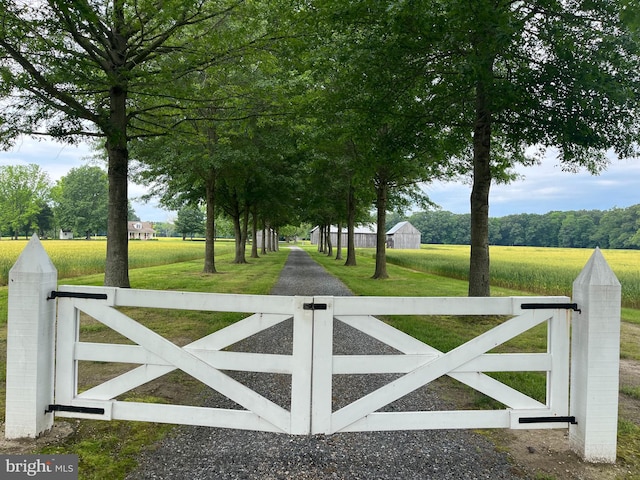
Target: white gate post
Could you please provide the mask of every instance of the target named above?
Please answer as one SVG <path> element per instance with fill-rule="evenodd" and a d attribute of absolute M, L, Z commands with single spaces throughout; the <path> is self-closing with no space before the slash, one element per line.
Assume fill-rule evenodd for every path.
<path fill-rule="evenodd" d="M 54 347 L 56 308 L 56 302 L 47 300 L 48 295 L 57 287 L 57 271 L 45 251 L 35 233 L 9 272 L 8 305 L 7 355 L 5 438 L 10 439 L 28 437 L 34 438 L 53 426 L 53 414 L 44 412 L 53 403 L 54 361 L 55 351 Z"/>
<path fill-rule="evenodd" d="M 621 293 L 621 285 L 599 250 L 596 249 L 582 271 L 573 283 L 573 299 L 582 313 L 574 314 L 572 325 L 572 346 L 570 394 L 570 414 L 576 418 L 577 425 L 570 425 L 569 439 L 571 449 L 581 456 L 587 462 L 615 463 L 616 458 L 618 411 Z"/>

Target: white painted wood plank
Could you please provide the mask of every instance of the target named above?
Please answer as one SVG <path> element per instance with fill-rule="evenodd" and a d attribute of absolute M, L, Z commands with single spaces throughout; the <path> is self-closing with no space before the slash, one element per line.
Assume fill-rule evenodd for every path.
<path fill-rule="evenodd" d="M 311 434 L 329 434 L 332 430 L 331 423 L 332 399 L 333 331 L 334 324 L 333 317 L 333 301 L 322 301 L 327 304 L 327 310 L 314 310 L 313 341 L 312 408 L 312 421 Z"/>
<path fill-rule="evenodd" d="M 440 357 L 443 354 L 437 355 L 431 354 L 383 355 L 334 355 L 333 360 L 333 374 L 365 374 L 388 373 L 407 373 Z M 545 371 L 550 371 L 552 362 L 550 354 L 484 354 L 452 371 L 456 373 L 469 372 Z"/>
<path fill-rule="evenodd" d="M 252 412 L 244 410 L 237 410 L 190 406 L 155 404 L 135 402 L 119 402 L 113 402 L 113 410 L 112 417 L 116 420 L 127 420 L 190 425 L 224 428 L 236 428 L 248 430 L 277 432 L 278 433 L 286 433 Z"/>
<path fill-rule="evenodd" d="M 335 355 L 333 358 L 333 374 L 365 374 L 388 373 L 407 373 L 439 357 L 434 354 L 427 354 L 425 355 Z"/>
<path fill-rule="evenodd" d="M 372 316 L 364 315 L 355 315 L 351 316 L 336 316 L 337 319 L 350 326 L 357 329 L 370 336 L 406 354 L 440 353 L 438 350 L 403 332 Z"/>
<path fill-rule="evenodd" d="M 292 362 L 291 395 L 291 423 L 290 430 L 292 434 L 309 434 L 311 427 L 312 383 L 311 377 L 312 373 L 313 349 L 313 310 L 304 310 L 304 304 L 313 302 L 313 297 L 296 297 L 293 325 L 293 354 L 289 358 Z"/>
<path fill-rule="evenodd" d="M 75 353 L 74 358 L 79 361 L 87 361 L 106 362 L 121 363 L 142 364 L 169 365 L 166 361 L 137 345 L 113 344 L 85 342 L 77 342 L 75 346 Z"/>
<path fill-rule="evenodd" d="M 508 410 L 463 410 L 461 411 L 438 411 L 416 412 L 388 412 L 372 413 L 349 425 L 339 430 L 339 432 L 382 431 L 409 430 L 446 429 L 470 429 L 493 428 L 510 428 L 510 414 Z"/>
<path fill-rule="evenodd" d="M 490 311 L 499 314 L 509 315 L 513 313 L 512 303 L 509 297 L 418 297 L 342 297 L 336 299 L 335 314 L 339 316 L 346 315 L 439 315 L 443 314 L 452 315 L 483 315 Z"/>
<path fill-rule="evenodd" d="M 449 376 L 498 401 L 511 408 L 520 408 L 537 409 L 546 408 L 546 405 L 541 403 L 534 399 L 482 373 L 455 373 L 451 372 Z"/>
<path fill-rule="evenodd" d="M 553 363 L 553 367 L 547 374 L 547 403 L 549 407 L 556 415 L 565 416 L 569 415 L 570 356 L 570 317 L 571 313 L 568 311 L 557 310 L 552 318 L 548 323 L 548 336 L 547 345 L 548 351 L 552 358 Z"/>
<path fill-rule="evenodd" d="M 293 310 L 287 314 L 272 314 L 256 313 L 252 315 L 204 337 L 189 344 L 189 347 L 205 348 L 211 350 L 221 350 L 262 331 L 272 327 L 292 317 Z"/>
<path fill-rule="evenodd" d="M 195 349 L 188 346 L 183 349 L 215 368 L 220 370 L 241 371 L 245 371 L 263 373 L 286 374 L 291 374 L 293 369 L 293 361 L 291 355 L 266 354 L 245 352 L 219 351 L 212 351 L 201 349 Z"/>
<path fill-rule="evenodd" d="M 430 297 L 370 297 L 335 297 L 335 316 L 352 315 L 514 315 L 521 313 L 520 304 L 525 303 L 568 303 L 568 297 Z"/>
<path fill-rule="evenodd" d="M 58 304 L 58 315 L 56 325 L 56 364 L 55 387 L 55 402 L 59 404 L 68 404 L 77 395 L 77 363 L 74 357 L 74 349 L 79 333 L 79 312 L 76 310 L 72 299 L 61 298 L 57 300 Z"/>
<path fill-rule="evenodd" d="M 360 418 L 377 410 L 385 405 L 398 399 L 414 390 L 455 369 L 476 357 L 537 325 L 549 317 L 537 310 L 532 310 L 520 316 L 509 320 L 487 332 L 448 352 L 436 360 L 411 372 L 339 410 L 332 415 L 332 429 L 339 430 Z"/>
<path fill-rule="evenodd" d="M 291 315 L 267 315 L 255 314 L 240 321 L 193 342 L 183 348 L 199 347 L 217 349 L 224 348 L 254 334 L 288 319 Z M 174 366 L 157 366 L 163 363 L 169 363 L 161 361 L 147 367 L 140 367 L 119 376 L 80 394 L 84 398 L 92 398 L 107 399 L 114 398 L 130 390 L 175 370 Z M 134 348 L 143 348 L 138 346 Z"/>
<path fill-rule="evenodd" d="M 293 311 L 294 296 L 250 295 L 210 293 L 154 290 L 132 289 L 102 287 L 78 286 L 59 286 L 59 291 L 106 293 L 110 298 L 103 302 L 116 306 L 123 306 L 168 309 L 195 310 L 229 312 L 258 312 L 277 314 L 281 314 Z"/>
<path fill-rule="evenodd" d="M 552 358 L 550 354 L 544 353 L 502 353 L 498 354 L 483 354 L 468 362 L 454 370 L 454 372 L 515 372 L 536 371 L 543 372 L 552 370 Z"/>
<path fill-rule="evenodd" d="M 143 365 L 118 376 L 90 389 L 78 394 L 77 398 L 85 399 L 108 400 L 115 398 L 137 387 L 145 384 L 177 369 L 171 366 Z"/>
<path fill-rule="evenodd" d="M 145 363 L 146 366 L 133 369 L 86 391 L 79 395 L 83 398 L 98 398 L 102 400 L 114 398 L 130 390 L 175 370 L 174 366 L 138 346 L 128 346 L 121 351 L 128 356 L 115 360 L 104 352 L 103 346 L 98 344 L 80 344 L 80 356 L 76 359 L 81 360 L 130 363 Z M 292 356 L 265 354 L 255 354 L 240 352 L 226 352 L 185 349 L 191 353 L 213 367 L 220 370 L 245 371 L 263 373 L 292 374 Z M 85 351 L 92 345 L 96 345 L 95 356 Z M 150 357 L 148 362 L 143 362 L 145 357 Z"/>
<path fill-rule="evenodd" d="M 99 320 L 104 324 L 161 357 L 172 363 L 177 367 L 251 411 L 259 415 L 285 431 L 289 428 L 289 412 L 257 393 L 219 371 L 209 366 L 204 362 L 118 311 L 94 301 L 77 299 L 77 306 Z"/>

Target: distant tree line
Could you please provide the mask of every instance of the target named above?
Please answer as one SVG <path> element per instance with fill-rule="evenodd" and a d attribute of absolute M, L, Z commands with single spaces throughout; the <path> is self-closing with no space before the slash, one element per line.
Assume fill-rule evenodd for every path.
<path fill-rule="evenodd" d="M 589 248 L 640 249 L 640 204 L 625 208 L 615 208 L 608 210 L 551 211 L 545 214 L 519 214 L 489 219 L 489 242 L 493 245 Z M 470 214 L 456 214 L 446 211 L 416 212 L 407 218 L 421 233 L 421 242 L 427 244 L 470 244 Z M 389 220 L 390 227 L 402 218 L 394 214 Z"/>
<path fill-rule="evenodd" d="M 4 237 L 17 238 L 21 236 L 27 238 L 35 232 L 41 237 L 57 238 L 60 230 L 72 232 L 74 237 L 89 238 L 96 235 L 105 235 L 107 231 L 108 211 L 108 186 L 107 173 L 99 167 L 86 165 L 72 169 L 54 184 L 45 171 L 35 164 L 26 165 L 0 165 L 0 238 Z M 129 202 L 128 207 L 128 220 L 139 220 Z"/>

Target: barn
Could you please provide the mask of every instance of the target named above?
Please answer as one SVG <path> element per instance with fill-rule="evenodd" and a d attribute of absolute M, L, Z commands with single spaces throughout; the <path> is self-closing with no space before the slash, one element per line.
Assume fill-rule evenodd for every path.
<path fill-rule="evenodd" d="M 420 231 L 407 221 L 404 221 L 397 224 L 386 233 L 387 243 L 387 247 L 390 249 L 420 249 L 421 239 L 421 235 Z"/>
<path fill-rule="evenodd" d="M 354 243 L 356 248 L 375 248 L 376 244 L 376 228 L 375 224 L 366 224 L 366 225 L 355 227 L 354 234 Z M 316 245 L 319 243 L 320 231 L 320 226 L 315 226 L 310 233 L 310 243 Z M 330 228 L 330 235 L 332 246 L 337 246 L 337 226 L 333 225 Z M 347 228 L 343 226 L 341 233 L 342 246 L 347 247 Z"/>

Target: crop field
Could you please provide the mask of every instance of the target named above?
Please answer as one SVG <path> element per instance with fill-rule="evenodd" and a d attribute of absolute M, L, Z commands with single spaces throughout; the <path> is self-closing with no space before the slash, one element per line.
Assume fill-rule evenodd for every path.
<path fill-rule="evenodd" d="M 573 282 L 585 265 L 593 252 L 589 249 L 491 246 L 490 250 L 491 260 L 491 285 L 545 295 L 564 295 L 571 296 Z M 468 278 L 469 260 L 469 246 L 435 245 L 422 245 L 421 250 L 387 250 L 387 259 L 389 263 L 452 278 L 464 279 Z M 622 303 L 624 307 L 636 309 L 640 308 L 640 250 L 602 250 L 603 255 L 616 275 L 622 286 Z M 375 250 L 362 251 L 368 255 L 375 255 Z"/>
<path fill-rule="evenodd" d="M 58 271 L 58 278 L 69 278 L 83 275 L 103 273 L 106 253 L 106 240 L 45 240 L 41 242 Z M 183 241 L 178 238 L 162 238 L 154 241 L 133 241 L 129 243 L 129 264 L 132 269 L 186 261 L 203 258 L 205 245 L 203 241 Z M 0 286 L 7 286 L 8 273 L 27 243 L 27 240 L 0 240 Z"/>

